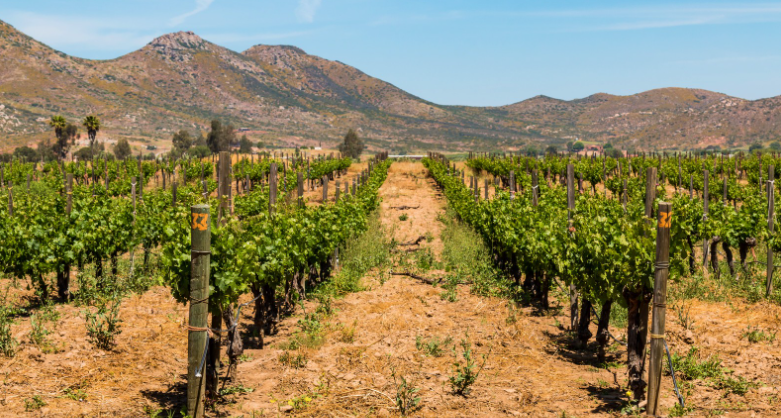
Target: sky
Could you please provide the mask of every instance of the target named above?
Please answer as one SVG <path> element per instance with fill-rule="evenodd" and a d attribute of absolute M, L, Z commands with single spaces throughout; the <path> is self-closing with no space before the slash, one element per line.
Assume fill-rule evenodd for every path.
<path fill-rule="evenodd" d="M 311 54 L 346 63 L 424 99 L 441 104 L 484 106 L 499 106 L 542 95 L 568 100 L 600 92 L 625 95 L 662 87 L 702 88 L 748 99 L 781 96 L 781 2 L 606 1 L 394 0 L 35 0 L 0 0 L 0 18 L 36 39 L 67 54 L 90 59 L 111 59 L 140 48 L 159 35 L 184 30 L 192 31 L 207 40 L 239 52 L 257 44 L 296 45 Z"/>

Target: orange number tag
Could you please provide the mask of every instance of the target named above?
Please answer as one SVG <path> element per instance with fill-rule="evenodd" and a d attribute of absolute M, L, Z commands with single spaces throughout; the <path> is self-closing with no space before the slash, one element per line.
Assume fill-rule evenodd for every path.
<path fill-rule="evenodd" d="M 671 226 L 671 222 L 672 212 L 661 212 L 660 214 L 659 227 L 662 228 L 670 228 Z"/>
<path fill-rule="evenodd" d="M 192 225 L 192 229 L 202 231 L 206 231 L 208 224 L 208 214 L 193 213 Z"/>

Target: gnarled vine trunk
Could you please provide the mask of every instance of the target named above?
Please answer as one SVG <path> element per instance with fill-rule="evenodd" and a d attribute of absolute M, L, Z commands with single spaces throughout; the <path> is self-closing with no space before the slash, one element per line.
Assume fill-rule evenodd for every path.
<path fill-rule="evenodd" d="M 613 302 L 612 300 L 607 300 L 602 304 L 598 325 L 597 333 L 595 338 L 598 344 L 598 350 L 597 357 L 600 362 L 605 363 L 606 357 L 606 348 L 608 344 L 610 336 L 609 335 L 609 327 L 610 315 Z"/>
<path fill-rule="evenodd" d="M 275 298 L 275 288 L 267 284 L 261 285 L 261 290 L 263 294 L 264 320 L 264 331 L 266 335 L 272 335 L 276 333 L 276 326 L 278 315 L 278 309 Z"/>
<path fill-rule="evenodd" d="M 227 353 L 229 360 L 229 365 L 228 372 L 226 377 L 233 377 L 233 372 L 235 372 L 239 357 L 243 354 L 243 344 L 239 330 L 237 321 L 232 306 L 228 306 L 223 310 L 222 315 L 226 328 L 231 330 L 228 334 L 228 344 Z"/>
<path fill-rule="evenodd" d="M 265 310 L 261 287 L 256 284 L 250 286 L 252 292 L 254 301 L 254 308 L 253 325 L 250 334 L 256 345 L 261 350 L 264 346 L 264 314 Z"/>
<path fill-rule="evenodd" d="M 726 242 L 722 242 L 722 247 L 725 253 L 725 257 L 730 271 L 730 275 L 734 277 L 735 273 L 734 265 L 733 254 L 730 248 Z"/>
<path fill-rule="evenodd" d="M 644 372 L 649 310 L 649 303 L 653 296 L 652 292 L 642 289 L 638 291 L 632 291 L 624 289 L 623 295 L 628 305 L 627 343 L 628 363 L 628 384 L 636 401 L 640 401 L 645 399 L 645 390 L 647 383 L 643 380 Z"/>
<path fill-rule="evenodd" d="M 206 369 L 206 389 L 207 397 L 213 399 L 217 398 L 218 394 L 219 369 L 220 365 L 219 361 L 221 348 L 221 338 L 219 333 L 213 333 L 210 337 L 208 351 Z M 212 312 L 212 319 L 210 327 L 213 329 L 220 329 L 222 325 L 222 317 L 221 312 Z"/>
<path fill-rule="evenodd" d="M 718 244 L 722 239 L 718 236 L 714 236 L 710 243 L 710 248 L 711 266 L 714 271 L 715 278 L 718 280 L 720 277 L 720 270 L 718 262 L 718 253 L 717 248 Z"/>
<path fill-rule="evenodd" d="M 592 337 L 592 333 L 589 329 L 591 314 L 592 303 L 587 299 L 584 296 L 581 301 L 578 329 L 578 338 L 580 341 L 582 347 L 586 347 L 588 343 L 588 340 Z"/>

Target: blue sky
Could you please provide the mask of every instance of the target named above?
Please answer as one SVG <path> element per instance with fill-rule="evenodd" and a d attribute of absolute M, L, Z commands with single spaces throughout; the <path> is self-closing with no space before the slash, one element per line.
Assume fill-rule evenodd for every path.
<path fill-rule="evenodd" d="M 781 95 L 781 2 L 601 1 L 484 1 L 328 0 L 116 0 L 111 2 L 88 0 L 3 0 L 0 4 L 0 18 L 37 39 L 70 55 L 105 60 L 133 51 L 161 34 L 189 29 L 208 40 L 240 52 L 256 44 L 293 44 L 312 54 L 347 63 L 425 99 L 441 104 L 504 105 L 542 94 L 563 99 L 582 98 L 598 91 L 623 95 L 668 86 L 702 88 L 751 99 Z"/>

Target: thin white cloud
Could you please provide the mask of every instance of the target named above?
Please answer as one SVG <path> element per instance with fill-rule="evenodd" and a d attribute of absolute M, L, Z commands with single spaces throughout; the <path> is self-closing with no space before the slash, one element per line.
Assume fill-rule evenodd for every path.
<path fill-rule="evenodd" d="M 75 46 L 85 50 L 97 51 L 114 50 L 133 50 L 151 41 L 156 35 L 153 28 L 148 26 L 145 22 L 134 19 L 116 19 L 106 18 L 96 19 L 88 17 L 71 15 L 67 16 L 50 15 L 28 12 L 12 12 L 9 20 L 20 31 L 43 43 L 60 50 Z"/>
<path fill-rule="evenodd" d="M 188 18 L 194 15 L 204 11 L 212 4 L 214 0 L 196 0 L 196 6 L 193 10 L 178 16 L 171 18 L 169 22 L 169 26 L 176 26 L 181 24 Z"/>
<path fill-rule="evenodd" d="M 298 5 L 295 12 L 297 17 L 300 22 L 307 23 L 311 23 L 314 21 L 315 15 L 317 11 L 321 4 L 321 0 L 299 0 Z"/>
<path fill-rule="evenodd" d="M 776 22 L 781 22 L 781 5 L 762 3 L 711 5 L 660 5 L 605 8 L 587 8 L 548 10 L 493 10 L 471 11 L 467 13 L 452 11 L 425 15 L 415 14 L 396 16 L 383 16 L 367 24 L 371 26 L 413 24 L 426 24 L 431 22 L 462 19 L 480 19 L 488 17 L 498 19 L 532 19 L 536 21 L 543 20 L 562 27 L 550 29 L 555 32 L 622 31 L 669 28 L 683 26 Z"/>

